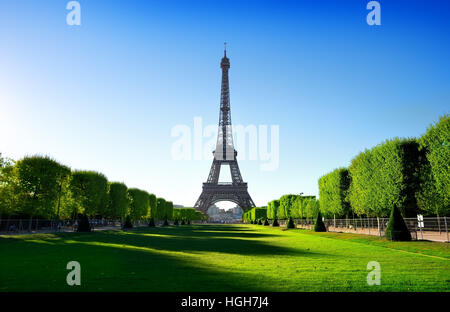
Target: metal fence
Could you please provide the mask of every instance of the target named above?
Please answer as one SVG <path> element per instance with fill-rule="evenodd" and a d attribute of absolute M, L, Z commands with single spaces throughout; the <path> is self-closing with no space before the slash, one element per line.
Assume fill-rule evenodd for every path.
<path fill-rule="evenodd" d="M 450 217 L 423 217 L 423 221 L 419 221 L 418 218 L 404 218 L 406 224 L 411 234 L 413 240 L 425 240 L 445 242 L 449 242 L 449 237 Z M 350 218 L 346 219 L 323 219 L 328 231 L 333 232 L 340 232 L 381 236 L 382 238 L 385 234 L 385 231 L 388 224 L 389 218 Z M 298 228 L 312 229 L 314 225 L 314 219 L 297 219 L 293 221 L 296 223 Z M 280 225 L 285 225 L 285 221 L 280 221 Z"/>
<path fill-rule="evenodd" d="M 78 225 L 77 221 L 69 220 L 63 220 L 61 221 L 45 219 L 0 219 L 0 233 L 5 234 L 24 233 L 29 232 L 33 233 L 62 232 L 76 231 Z M 92 229 L 99 229 L 120 228 L 121 224 L 120 220 L 106 220 L 92 219 L 90 222 Z"/>
<path fill-rule="evenodd" d="M 5 218 L 0 220 L 0 234 L 13 234 L 36 233 L 68 232 L 76 231 L 78 225 L 77 221 L 71 220 L 63 220 L 61 221 L 45 219 L 11 219 Z M 123 224 L 122 224 L 121 220 L 91 219 L 89 220 L 92 230 L 98 230 L 121 229 Z M 149 220 L 140 220 L 132 222 L 134 227 L 139 227 L 148 226 Z M 164 222 L 161 220 L 155 222 L 155 226 L 161 226 Z M 191 224 L 196 224 L 201 223 L 201 221 L 191 221 Z"/>

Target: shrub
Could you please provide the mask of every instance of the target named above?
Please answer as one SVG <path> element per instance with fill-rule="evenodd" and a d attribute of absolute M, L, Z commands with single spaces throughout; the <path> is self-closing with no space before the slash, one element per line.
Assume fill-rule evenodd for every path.
<path fill-rule="evenodd" d="M 268 220 L 266 219 L 265 218 L 264 226 L 268 226 L 269 224 Z"/>
<path fill-rule="evenodd" d="M 326 232 L 326 227 L 322 219 L 322 216 L 319 209 L 317 216 L 314 226 L 314 231 L 317 232 Z"/>
<path fill-rule="evenodd" d="M 168 226 L 169 224 L 167 219 L 165 219 L 162 226 Z"/>
<path fill-rule="evenodd" d="M 181 225 L 185 225 L 186 224 L 184 219 L 182 219 L 181 224 Z"/>
<path fill-rule="evenodd" d="M 274 227 L 278 227 L 279 225 L 278 220 L 277 222 L 277 218 L 274 218 L 273 221 L 272 226 Z"/>
<path fill-rule="evenodd" d="M 257 224 L 260 225 L 262 225 L 262 223 L 261 219 L 259 219 Z"/>
<path fill-rule="evenodd" d="M 399 210 L 395 204 L 392 209 L 388 225 L 385 232 L 386 237 L 391 240 L 396 241 L 410 241 L 411 237 L 410 233 Z"/>
<path fill-rule="evenodd" d="M 124 229 L 128 229 L 133 227 L 133 225 L 131 221 L 131 216 L 129 215 L 127 215 L 125 219 L 125 221 L 123 227 Z"/>
<path fill-rule="evenodd" d="M 178 219 L 175 219 L 173 223 L 174 226 L 178 226 L 179 224 Z"/>
<path fill-rule="evenodd" d="M 153 218 L 150 218 L 148 226 L 151 227 L 155 227 L 155 223 Z"/>
<path fill-rule="evenodd" d="M 86 214 L 80 214 L 78 217 L 78 223 L 77 232 L 91 232 L 91 227 L 89 221 L 89 220 Z"/>
<path fill-rule="evenodd" d="M 293 217 L 289 217 L 288 223 L 287 224 L 287 228 L 294 228 L 296 227 L 292 218 Z"/>

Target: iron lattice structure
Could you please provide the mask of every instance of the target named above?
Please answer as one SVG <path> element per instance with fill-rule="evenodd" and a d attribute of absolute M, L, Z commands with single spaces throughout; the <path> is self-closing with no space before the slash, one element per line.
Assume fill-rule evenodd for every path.
<path fill-rule="evenodd" d="M 241 207 L 244 211 L 255 206 L 248 192 L 247 183 L 243 182 L 239 167 L 236 158 L 237 152 L 234 148 L 232 133 L 230 105 L 229 84 L 228 72 L 230 67 L 230 62 L 226 55 L 226 48 L 221 62 L 222 76 L 221 92 L 220 111 L 218 133 L 216 148 L 213 152 L 214 158 L 211 167 L 207 182 L 203 183 L 203 190 L 194 207 L 206 214 L 209 207 L 215 203 L 221 201 L 230 201 L 235 203 Z M 232 182 L 223 183 L 219 182 L 220 169 L 222 165 L 229 165 L 231 174 Z"/>

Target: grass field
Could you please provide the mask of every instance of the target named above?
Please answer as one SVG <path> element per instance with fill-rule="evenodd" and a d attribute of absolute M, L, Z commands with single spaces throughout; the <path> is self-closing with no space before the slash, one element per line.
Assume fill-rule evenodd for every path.
<path fill-rule="evenodd" d="M 189 226 L 155 228 L 140 228 L 128 231 L 100 231 L 92 233 L 71 233 L 0 236 L 0 291 L 450 291 L 450 253 L 448 244 L 422 241 L 416 242 L 392 242 L 376 237 L 335 233 L 316 233 L 300 229 L 285 231 L 281 229 L 254 225 L 193 225 Z M 74 259 L 81 264 L 81 286 L 67 286 L 66 281 L 66 264 Z M 378 261 L 381 266 L 381 286 L 367 286 L 366 277 L 369 272 L 366 268 L 368 261 Z"/>

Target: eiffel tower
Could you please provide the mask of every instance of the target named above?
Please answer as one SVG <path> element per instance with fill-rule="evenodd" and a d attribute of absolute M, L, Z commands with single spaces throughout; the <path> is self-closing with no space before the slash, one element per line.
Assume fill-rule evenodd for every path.
<path fill-rule="evenodd" d="M 207 182 L 203 184 L 203 190 L 194 207 L 206 214 L 209 207 L 215 203 L 221 201 L 230 201 L 235 203 L 244 210 L 255 206 L 247 190 L 247 184 L 243 181 L 236 158 L 237 152 L 234 148 L 232 133 L 229 91 L 229 84 L 228 71 L 230 67 L 230 62 L 226 55 L 226 45 L 225 43 L 224 56 L 221 61 L 222 77 L 221 91 L 220 112 L 217 143 L 215 151 L 213 151 L 214 158 L 211 167 Z M 220 170 L 222 165 L 229 165 L 232 181 L 224 183 L 219 181 Z"/>

